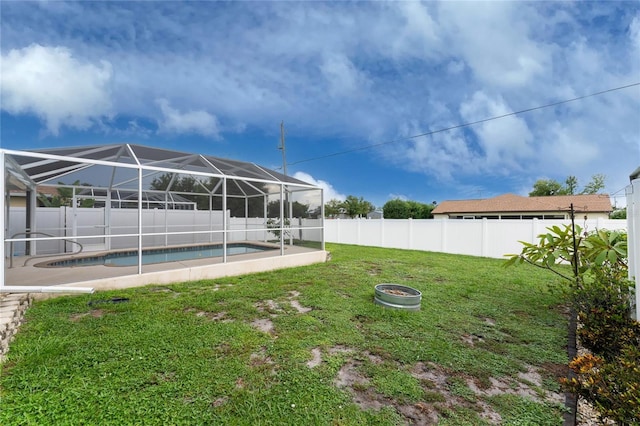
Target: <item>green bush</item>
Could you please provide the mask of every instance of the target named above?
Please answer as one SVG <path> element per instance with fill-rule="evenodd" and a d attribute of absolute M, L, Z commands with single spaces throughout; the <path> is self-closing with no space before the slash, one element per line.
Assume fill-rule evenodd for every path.
<path fill-rule="evenodd" d="M 577 331 L 577 336 L 584 347 L 607 360 L 615 359 L 625 346 L 640 346 L 640 323 L 632 318 L 630 301 L 633 295 L 633 285 L 629 280 L 614 278 L 597 271 L 594 279 L 584 280 L 572 293 L 572 302 L 577 314 L 581 326 Z"/>

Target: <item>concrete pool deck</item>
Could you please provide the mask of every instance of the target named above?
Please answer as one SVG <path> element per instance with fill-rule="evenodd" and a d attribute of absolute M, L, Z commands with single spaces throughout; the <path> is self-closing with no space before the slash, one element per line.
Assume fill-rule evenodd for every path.
<path fill-rule="evenodd" d="M 227 256 L 227 263 L 222 263 L 222 258 L 218 257 L 143 265 L 141 274 L 137 274 L 137 266 L 114 267 L 109 265 L 50 268 L 37 267 L 30 264 L 23 266 L 26 258 L 17 257 L 13 259 L 14 268 L 9 268 L 9 261 L 5 258 L 5 286 L 26 286 L 33 287 L 35 293 L 39 287 L 49 286 L 58 287 L 90 287 L 97 291 L 135 287 L 153 284 L 164 284 L 232 276 L 325 262 L 328 252 L 297 246 L 286 246 L 284 256 L 279 255 L 279 250 Z M 69 258 L 68 254 L 57 258 Z M 50 257 L 45 260 L 55 260 L 55 257 Z"/>

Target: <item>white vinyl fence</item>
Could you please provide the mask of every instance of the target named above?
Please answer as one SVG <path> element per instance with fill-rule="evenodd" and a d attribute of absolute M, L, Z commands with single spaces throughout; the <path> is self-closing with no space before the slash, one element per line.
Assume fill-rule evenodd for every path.
<path fill-rule="evenodd" d="M 138 209 L 110 209 L 109 214 L 105 214 L 105 208 L 78 208 L 74 211 L 70 208 L 60 207 L 58 208 L 38 208 L 32 237 L 46 239 L 42 241 L 32 242 L 32 254 L 46 254 L 77 251 L 78 246 L 70 241 L 77 241 L 84 247 L 84 251 L 108 250 L 137 247 L 138 217 Z M 142 214 L 143 234 L 143 246 L 148 247 L 216 242 L 223 242 L 223 211 L 143 209 Z M 265 241 L 275 239 L 275 234 L 268 230 L 264 218 L 236 218 L 227 216 L 227 241 Z M 318 219 L 304 219 L 294 218 L 284 236 L 289 238 L 311 241 L 322 241 L 322 221 Z M 10 208 L 8 236 L 12 238 L 25 238 L 25 227 L 26 209 L 19 207 Z M 18 256 L 25 254 L 25 243 L 20 241 L 12 244 L 6 252 Z M 47 236 L 68 237 L 68 241 L 58 239 L 46 241 Z"/>
<path fill-rule="evenodd" d="M 636 175 L 631 175 L 631 184 L 626 188 L 627 208 L 628 238 L 629 270 L 629 278 L 635 282 L 636 297 L 635 314 L 635 319 L 640 319 L 640 176 Z"/>
<path fill-rule="evenodd" d="M 564 220 L 495 220 L 491 219 L 471 220 L 429 219 L 335 219 L 325 221 L 325 241 L 337 243 L 439 252 L 505 259 L 504 254 L 516 254 L 521 252 L 522 246 L 519 241 L 534 243 L 538 240 L 537 235 L 547 232 L 546 228 L 556 225 L 562 226 L 571 222 Z M 604 220 L 575 221 L 577 225 L 587 230 L 601 229 L 618 230 L 627 230 L 627 220 Z"/>

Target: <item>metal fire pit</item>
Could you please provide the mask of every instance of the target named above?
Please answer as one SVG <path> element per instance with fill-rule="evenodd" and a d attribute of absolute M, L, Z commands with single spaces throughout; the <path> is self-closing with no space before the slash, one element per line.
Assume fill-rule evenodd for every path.
<path fill-rule="evenodd" d="M 421 302 L 421 292 L 413 288 L 398 284 L 384 283 L 375 286 L 375 295 L 374 302 L 382 306 L 394 309 L 398 309 L 414 311 L 420 310 Z"/>

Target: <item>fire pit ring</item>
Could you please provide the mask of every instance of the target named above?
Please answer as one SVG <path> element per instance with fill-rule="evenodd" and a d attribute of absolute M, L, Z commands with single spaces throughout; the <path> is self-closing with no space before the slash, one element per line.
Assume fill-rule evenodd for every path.
<path fill-rule="evenodd" d="M 416 289 L 406 286 L 397 284 L 385 283 L 375 285 L 375 295 L 374 302 L 382 306 L 394 309 L 398 309 L 415 311 L 420 310 L 421 302 L 421 292 Z"/>

